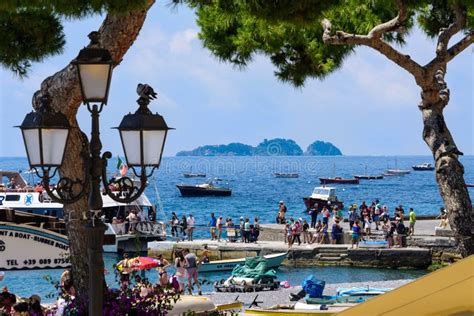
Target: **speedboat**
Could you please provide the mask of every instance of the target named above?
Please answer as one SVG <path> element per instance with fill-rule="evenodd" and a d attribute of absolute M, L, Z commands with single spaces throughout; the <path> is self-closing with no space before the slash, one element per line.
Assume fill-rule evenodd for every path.
<path fill-rule="evenodd" d="M 299 176 L 299 174 L 297 173 L 274 173 L 274 176 L 277 178 L 298 178 Z"/>
<path fill-rule="evenodd" d="M 206 263 L 202 263 L 199 267 L 199 272 L 207 272 L 226 271 L 233 270 L 237 266 L 245 263 L 246 258 L 239 258 L 237 259 L 219 260 L 213 261 Z M 283 253 L 276 253 L 262 256 L 267 260 L 267 269 L 275 269 L 279 267 L 283 261 L 287 256 L 287 252 Z"/>
<path fill-rule="evenodd" d="M 412 168 L 416 171 L 431 171 L 435 169 L 435 167 L 430 163 L 422 163 L 412 166 Z"/>
<path fill-rule="evenodd" d="M 221 181 L 221 179 L 212 179 L 214 180 L 209 180 L 205 183 L 196 185 L 190 185 L 182 184 L 176 185 L 180 192 L 183 197 L 190 197 L 213 196 L 231 196 L 232 190 L 229 188 L 218 186 L 217 187 L 216 183 Z"/>
<path fill-rule="evenodd" d="M 156 208 L 150 201 L 147 196 L 143 193 L 138 199 L 131 203 L 122 203 L 114 201 L 107 195 L 102 195 L 103 202 L 102 219 L 107 227 L 105 234 L 105 240 L 114 240 L 113 244 L 104 245 L 104 252 L 132 251 L 130 252 L 147 250 L 147 242 L 157 240 L 166 240 L 166 227 L 164 223 L 156 221 Z M 64 218 L 63 204 L 52 201 L 45 189 L 40 184 L 33 186 L 28 183 L 18 171 L 8 171 L 0 170 L 0 210 L 5 209 L 10 209 L 24 212 L 28 214 L 49 216 L 60 220 Z M 130 212 L 135 210 L 143 212 L 143 217 L 149 220 L 137 222 L 134 233 L 130 233 L 125 229 L 127 224 L 120 220 L 125 219 Z M 136 246 L 140 246 L 138 250 Z"/>
<path fill-rule="evenodd" d="M 343 202 L 338 200 L 336 194 L 336 189 L 333 187 L 328 187 L 322 186 L 324 187 L 315 187 L 312 193 L 309 197 L 304 197 L 303 199 L 306 206 L 307 210 L 313 209 L 320 210 L 324 207 L 331 208 L 332 206 L 336 206 L 340 209 L 344 208 Z"/>
<path fill-rule="evenodd" d="M 402 176 L 408 174 L 410 174 L 410 170 L 407 170 L 395 168 L 393 169 L 388 169 L 387 168 L 386 173 L 384 173 L 384 176 Z"/>
<path fill-rule="evenodd" d="M 349 178 L 335 177 L 333 178 L 319 178 L 321 184 L 359 184 L 359 179 L 355 178 Z"/>
<path fill-rule="evenodd" d="M 383 179 L 384 177 L 384 175 L 354 175 L 354 178 L 358 179 L 371 180 Z"/>
<path fill-rule="evenodd" d="M 206 174 L 202 173 L 185 173 L 182 175 L 186 178 L 197 177 L 206 177 Z"/>

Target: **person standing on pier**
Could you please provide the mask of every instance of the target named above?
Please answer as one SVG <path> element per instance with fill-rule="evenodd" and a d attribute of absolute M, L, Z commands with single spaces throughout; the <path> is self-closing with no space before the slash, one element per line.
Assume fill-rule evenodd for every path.
<path fill-rule="evenodd" d="M 286 216 L 287 208 L 284 202 L 285 201 L 280 201 L 279 204 L 279 209 L 277 217 L 277 223 L 280 224 L 285 224 L 286 222 Z"/>
<path fill-rule="evenodd" d="M 415 229 L 414 231 L 414 229 L 416 221 L 416 214 L 413 208 L 410 208 L 409 211 L 409 231 L 408 235 L 413 237 Z"/>
<path fill-rule="evenodd" d="M 311 217 L 311 223 L 310 227 L 313 228 L 315 228 L 316 223 L 318 214 L 318 205 L 316 202 L 313 207 L 309 212 L 309 214 Z"/>
<path fill-rule="evenodd" d="M 356 219 L 352 227 L 352 231 L 351 248 L 353 248 L 355 243 L 356 250 L 358 248 L 361 232 L 361 228 L 359 224 L 360 223 L 358 219 Z M 354 211 L 355 213 L 355 210 Z"/>
<path fill-rule="evenodd" d="M 255 217 L 254 222 L 253 239 L 254 243 L 257 243 L 260 231 L 260 226 L 259 221 L 257 217 Z"/>
<path fill-rule="evenodd" d="M 188 228 L 186 216 L 184 215 L 183 215 L 180 222 L 179 221 L 180 231 L 183 237 L 183 241 L 186 236 L 187 236 L 187 232 Z"/>
<path fill-rule="evenodd" d="M 178 237 L 178 232 L 177 228 L 179 223 L 179 221 L 178 217 L 175 212 L 172 212 L 172 217 L 170 222 L 171 226 L 171 233 L 173 237 Z"/>
<path fill-rule="evenodd" d="M 187 227 L 188 241 L 193 241 L 193 233 L 195 222 L 195 220 L 192 214 L 191 213 L 187 219 Z"/>
<path fill-rule="evenodd" d="M 202 295 L 201 285 L 198 279 L 197 260 L 197 258 L 195 254 L 190 252 L 189 249 L 185 248 L 183 252 L 188 279 L 188 290 L 190 295 L 192 295 L 192 284 L 194 280 L 194 285 L 197 285 L 198 291 L 198 295 Z"/>
<path fill-rule="evenodd" d="M 250 231 L 251 233 L 250 224 L 249 218 L 247 218 L 245 219 L 244 228 L 244 241 L 245 243 L 249 243 L 250 241 Z"/>
<path fill-rule="evenodd" d="M 357 218 L 357 214 L 356 209 L 353 204 L 351 206 L 348 213 L 349 229 L 352 230 L 352 228 Z"/>
<path fill-rule="evenodd" d="M 223 219 L 221 215 L 218 219 L 217 217 L 216 225 L 217 233 L 217 241 L 220 242 L 220 238 L 222 233 L 223 225 Z"/>
<path fill-rule="evenodd" d="M 323 221 L 323 226 L 324 224 L 328 225 L 329 224 L 330 212 L 326 206 L 324 206 L 322 211 Z"/>
<path fill-rule="evenodd" d="M 211 240 L 216 240 L 216 232 L 217 218 L 216 218 L 214 213 L 211 213 L 211 218 L 208 224 L 210 226 Z"/>

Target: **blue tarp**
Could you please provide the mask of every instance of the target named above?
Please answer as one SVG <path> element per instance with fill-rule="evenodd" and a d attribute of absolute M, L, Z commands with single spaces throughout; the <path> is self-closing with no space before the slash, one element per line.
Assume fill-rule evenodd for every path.
<path fill-rule="evenodd" d="M 302 287 L 309 297 L 314 298 L 321 297 L 323 296 L 323 292 L 325 285 L 325 281 L 319 280 L 313 275 L 309 275 L 302 283 Z"/>

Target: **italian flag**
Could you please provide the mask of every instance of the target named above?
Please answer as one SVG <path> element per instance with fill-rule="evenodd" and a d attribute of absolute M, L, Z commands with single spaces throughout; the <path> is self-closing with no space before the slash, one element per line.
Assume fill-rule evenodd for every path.
<path fill-rule="evenodd" d="M 122 161 L 120 157 L 118 157 L 117 164 L 117 169 L 121 171 L 120 172 L 121 176 L 125 176 L 126 175 L 128 171 L 128 167 L 126 163 Z"/>

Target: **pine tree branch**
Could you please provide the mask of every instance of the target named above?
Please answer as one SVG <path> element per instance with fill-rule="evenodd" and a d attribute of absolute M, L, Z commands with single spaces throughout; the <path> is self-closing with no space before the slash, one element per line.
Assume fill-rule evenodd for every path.
<path fill-rule="evenodd" d="M 474 31 L 470 31 L 466 36 L 447 50 L 446 55 L 444 61 L 447 63 L 472 44 L 474 43 Z"/>
<path fill-rule="evenodd" d="M 323 41 L 328 44 L 339 45 L 364 45 L 373 48 L 381 53 L 414 76 L 417 83 L 423 76 L 423 68 L 416 62 L 411 59 L 409 55 L 404 55 L 379 37 L 364 35 L 351 34 L 341 31 L 337 31 L 335 35 L 331 35 L 331 30 L 332 26 L 330 20 L 325 19 L 321 22 L 324 29 L 323 37 Z M 383 29 L 388 29 L 387 26 L 380 28 Z M 378 34 L 379 30 L 374 33 Z"/>
<path fill-rule="evenodd" d="M 458 2 L 453 5 L 453 10 L 455 14 L 455 21 L 446 28 L 445 29 L 441 29 L 439 34 L 436 51 L 437 56 L 443 56 L 447 51 L 448 44 L 450 39 L 464 27 L 466 23 L 466 10 L 462 8 Z"/>
<path fill-rule="evenodd" d="M 403 26 L 406 21 L 408 14 L 405 4 L 401 0 L 397 0 L 396 3 L 398 10 L 398 15 L 391 20 L 376 26 L 369 32 L 368 37 L 371 38 L 381 38 L 382 34 L 395 31 L 399 29 Z"/>

